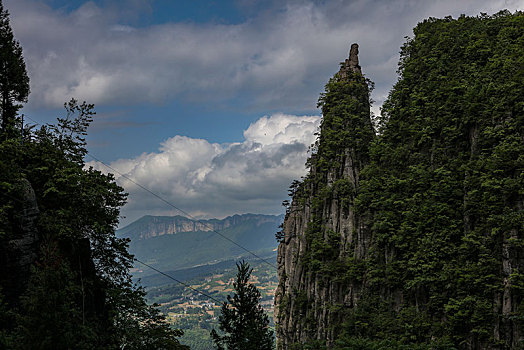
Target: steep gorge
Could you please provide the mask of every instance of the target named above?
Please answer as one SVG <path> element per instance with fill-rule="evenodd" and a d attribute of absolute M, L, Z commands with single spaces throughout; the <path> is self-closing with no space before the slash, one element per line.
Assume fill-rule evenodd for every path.
<path fill-rule="evenodd" d="M 278 251 L 279 282 L 276 297 L 277 348 L 282 349 L 327 348 L 510 349 L 522 347 L 524 276 L 523 206 L 524 170 L 524 15 L 518 12 L 513 14 L 506 11 L 490 16 L 467 17 L 424 20 L 414 30 L 414 36 L 402 47 L 398 81 L 391 92 L 374 129 L 370 113 L 369 92 L 371 85 L 362 75 L 358 60 L 358 46 L 353 45 L 349 57 L 326 86 L 326 91 L 320 98 L 323 120 L 315 152 L 308 162 L 310 173 L 291 187 L 293 198 L 286 215 Z"/>

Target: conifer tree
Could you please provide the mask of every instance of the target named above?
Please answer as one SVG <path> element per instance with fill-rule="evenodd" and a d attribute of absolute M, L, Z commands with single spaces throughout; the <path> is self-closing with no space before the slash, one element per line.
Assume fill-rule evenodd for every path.
<path fill-rule="evenodd" d="M 274 348 L 273 343 L 273 332 L 269 328 L 269 320 L 267 315 L 259 303 L 261 295 L 259 290 L 254 285 L 249 283 L 249 279 L 251 275 L 252 269 L 247 262 L 243 261 L 237 264 L 237 273 L 236 280 L 233 284 L 235 292 L 233 296 L 229 295 L 226 302 L 223 303 L 219 320 L 219 328 L 225 335 L 220 335 L 213 329 L 211 333 L 215 346 L 218 350 L 270 350 Z"/>
<path fill-rule="evenodd" d="M 2 1 L 0 0 L 0 99 L 1 131 L 4 138 L 8 137 L 14 132 L 14 128 L 17 112 L 21 107 L 21 102 L 26 102 L 30 91 L 29 85 L 29 81 L 24 60 L 22 54 L 22 49 L 18 41 L 15 40 L 10 24 L 8 11 L 4 9 Z"/>

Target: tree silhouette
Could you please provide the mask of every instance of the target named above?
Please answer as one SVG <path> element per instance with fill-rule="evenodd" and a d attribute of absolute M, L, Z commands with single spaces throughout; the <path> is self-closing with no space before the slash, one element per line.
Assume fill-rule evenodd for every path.
<path fill-rule="evenodd" d="M 4 138 L 11 136 L 14 131 L 17 111 L 21 108 L 21 102 L 26 102 L 30 91 L 29 85 L 29 81 L 24 60 L 22 54 L 22 49 L 18 41 L 15 40 L 10 24 L 8 11 L 4 9 L 2 2 L 0 1 L 0 97 L 1 129 Z"/>
<path fill-rule="evenodd" d="M 273 332 L 269 328 L 269 319 L 259 303 L 261 296 L 260 292 L 254 285 L 249 283 L 249 279 L 251 275 L 252 270 L 247 262 L 243 261 L 236 264 L 238 269 L 236 280 L 233 284 L 235 292 L 227 297 L 227 302 L 223 303 L 219 320 L 219 328 L 225 335 L 220 335 L 213 329 L 211 333 L 215 346 L 218 350 L 270 350 L 274 348 L 273 339 Z"/>

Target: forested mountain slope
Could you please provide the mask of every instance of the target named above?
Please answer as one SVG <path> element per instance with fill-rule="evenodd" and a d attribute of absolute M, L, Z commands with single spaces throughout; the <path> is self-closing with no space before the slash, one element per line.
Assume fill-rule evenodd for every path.
<path fill-rule="evenodd" d="M 199 265 L 212 264 L 227 260 L 237 260 L 243 257 L 250 258 L 254 257 L 245 250 L 228 240 L 231 240 L 262 257 L 274 256 L 277 243 L 274 236 L 283 219 L 281 215 L 242 214 L 230 216 L 223 219 L 195 220 L 180 216 L 145 216 L 117 231 L 119 237 L 131 239 L 129 248 L 131 253 L 141 260 L 147 262 L 160 270 L 171 270 L 187 268 Z M 140 268 L 133 272 L 134 277 L 142 277 L 149 274 L 155 274 L 155 271 L 138 266 Z"/>
<path fill-rule="evenodd" d="M 373 129 L 369 106 L 369 84 L 362 75 L 355 46 L 337 74 L 329 82 L 319 101 L 324 116 L 315 154 L 309 159 L 310 172 L 302 181 L 293 184 L 294 195 L 286 216 L 278 253 L 279 283 L 276 299 L 276 314 L 278 349 L 317 345 L 343 349 L 453 349 L 517 349 L 523 343 L 524 249 L 524 14 L 502 12 L 492 16 L 428 19 L 414 28 L 414 36 L 402 47 L 398 81 L 392 90 Z"/>

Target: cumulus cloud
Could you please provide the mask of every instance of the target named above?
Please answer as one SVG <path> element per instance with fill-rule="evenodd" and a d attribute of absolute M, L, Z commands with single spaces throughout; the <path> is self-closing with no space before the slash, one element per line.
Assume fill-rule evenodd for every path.
<path fill-rule="evenodd" d="M 237 24 L 210 23 L 198 24 L 189 22 L 169 23 L 140 27 L 121 24 L 123 6 L 98 7 L 94 2 L 89 2 L 72 12 L 54 10 L 39 0 L 5 0 L 6 6 L 12 14 L 12 22 L 17 38 L 21 41 L 31 78 L 32 89 L 31 104 L 57 107 L 72 96 L 97 104 L 159 102 L 174 98 L 228 101 L 240 97 L 251 108 L 262 110 L 311 110 L 322 86 L 335 71 L 337 62 L 345 60 L 350 42 L 359 42 L 361 46 L 361 61 L 364 71 L 376 84 L 375 98 L 380 105 L 394 81 L 399 47 L 416 23 L 429 16 L 492 13 L 504 8 L 512 10 L 524 7 L 524 0 L 471 0 L 413 1 L 409 0 L 299 1 L 281 1 L 268 10 L 253 13 L 245 22 Z M 142 3 L 131 0 L 125 4 Z"/>
<path fill-rule="evenodd" d="M 274 214 L 282 211 L 280 204 L 286 197 L 286 191 L 292 181 L 306 174 L 305 163 L 309 146 L 314 142 L 320 121 L 320 116 L 296 116 L 281 114 L 261 117 L 244 131 L 244 141 L 240 143 L 222 144 L 211 143 L 205 140 L 179 136 L 175 136 L 164 141 L 157 152 L 145 153 L 134 159 L 122 159 L 108 164 L 124 176 L 116 174 L 117 180 L 130 195 L 128 204 L 123 208 L 123 215 L 128 218 L 122 223 L 127 223 L 145 214 L 162 214 L 171 215 L 180 213 L 138 187 L 134 182 L 138 183 L 163 197 L 170 202 L 193 215 L 211 217 L 221 217 L 232 214 L 249 212 Z M 106 172 L 113 172 L 100 163 L 92 162 L 87 164 Z"/>

